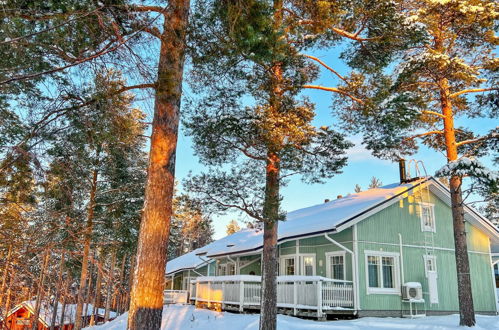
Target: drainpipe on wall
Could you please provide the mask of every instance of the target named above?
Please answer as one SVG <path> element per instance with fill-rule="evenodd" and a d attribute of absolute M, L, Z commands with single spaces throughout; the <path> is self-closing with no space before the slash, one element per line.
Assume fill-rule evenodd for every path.
<path fill-rule="evenodd" d="M 399 239 L 400 260 L 401 278 L 402 285 L 405 283 L 404 278 L 404 270 L 403 253 L 402 237 L 401 233 L 398 233 Z"/>
<path fill-rule="evenodd" d="M 356 296 L 357 288 L 357 281 L 356 283 L 357 275 L 357 271 L 355 265 L 356 264 L 355 259 L 355 253 L 343 245 L 333 239 L 326 234 L 324 234 L 324 237 L 331 242 L 342 249 L 350 254 L 352 259 L 352 287 L 354 295 L 354 309 L 356 312 L 358 309 L 358 300 L 355 296 Z"/>

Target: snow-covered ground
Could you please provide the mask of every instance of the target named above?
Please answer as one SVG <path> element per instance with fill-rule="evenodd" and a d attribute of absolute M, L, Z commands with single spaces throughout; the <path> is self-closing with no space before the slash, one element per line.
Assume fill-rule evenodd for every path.
<path fill-rule="evenodd" d="M 434 316 L 416 319 L 388 318 L 363 318 L 352 320 L 330 321 L 321 322 L 296 318 L 282 315 L 278 315 L 278 330 L 299 330 L 303 329 L 324 330 L 332 330 L 391 329 L 443 330 L 458 329 L 465 329 L 458 326 L 459 320 L 459 315 L 439 316 Z M 216 312 L 203 309 L 196 309 L 192 306 L 176 305 L 171 305 L 164 308 L 163 313 L 162 330 L 181 330 L 194 329 L 223 330 L 227 329 L 236 330 L 251 330 L 258 329 L 259 314 L 237 314 L 226 312 Z M 474 330 L 483 330 L 499 329 L 499 316 L 485 316 L 477 315 L 477 325 Z M 108 324 L 85 329 L 106 330 L 126 330 L 127 314 L 124 314 Z"/>

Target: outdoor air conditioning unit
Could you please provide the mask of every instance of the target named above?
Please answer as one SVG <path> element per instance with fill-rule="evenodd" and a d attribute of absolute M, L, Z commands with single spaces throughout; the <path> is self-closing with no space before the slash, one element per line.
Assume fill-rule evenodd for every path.
<path fill-rule="evenodd" d="M 422 288 L 422 287 L 421 283 L 417 282 L 406 282 L 402 287 L 402 299 L 407 300 L 419 300 L 423 299 Z"/>

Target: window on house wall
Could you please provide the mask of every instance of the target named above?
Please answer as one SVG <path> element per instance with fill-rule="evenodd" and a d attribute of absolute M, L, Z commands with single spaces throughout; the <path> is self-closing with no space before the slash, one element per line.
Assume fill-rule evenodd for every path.
<path fill-rule="evenodd" d="M 434 208 L 434 204 L 422 203 L 420 204 L 421 218 L 421 225 L 422 231 L 431 231 L 435 232 L 436 228 L 435 223 Z"/>
<path fill-rule="evenodd" d="M 366 252 L 366 272 L 368 287 L 368 293 L 395 293 L 399 294 L 399 281 L 398 258 L 398 254 L 383 252 Z"/>
<path fill-rule="evenodd" d="M 315 254 L 310 254 L 308 255 L 304 255 L 300 256 L 301 262 L 301 274 L 299 275 L 311 276 L 315 276 L 316 271 L 315 266 Z"/>
<path fill-rule="evenodd" d="M 425 255 L 423 256 L 425 263 L 425 272 L 426 276 L 428 276 L 428 272 L 437 272 L 436 261 L 436 257 L 432 255 Z"/>
<path fill-rule="evenodd" d="M 221 264 L 219 265 L 218 266 L 218 276 L 222 276 L 227 275 L 227 268 L 226 264 Z"/>
<path fill-rule="evenodd" d="M 227 272 L 227 275 L 236 275 L 236 269 L 235 264 L 231 263 L 229 265 L 228 263 L 227 270 L 228 268 Z"/>
<path fill-rule="evenodd" d="M 281 275 L 296 275 L 296 271 L 295 273 L 296 267 L 295 258 L 294 256 L 292 257 L 281 257 L 280 266 L 281 264 Z"/>
<path fill-rule="evenodd" d="M 326 257 L 327 275 L 330 278 L 338 280 L 345 280 L 345 256 L 344 252 L 329 252 L 331 253 L 326 253 Z"/>
<path fill-rule="evenodd" d="M 314 275 L 314 271 L 315 261 L 313 257 L 305 257 L 303 258 L 304 268 L 304 275 L 307 276 L 312 276 Z"/>

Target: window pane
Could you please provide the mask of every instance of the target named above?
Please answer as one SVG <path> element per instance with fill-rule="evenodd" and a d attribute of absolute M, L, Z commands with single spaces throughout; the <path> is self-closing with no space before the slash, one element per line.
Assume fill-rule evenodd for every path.
<path fill-rule="evenodd" d="M 434 223 L 432 211 L 432 207 L 430 206 L 422 206 L 422 213 L 423 223 L 425 227 L 432 228 L 434 227 Z"/>
<path fill-rule="evenodd" d="M 379 282 L 378 274 L 379 268 L 379 261 L 378 257 L 372 256 L 368 256 L 368 271 L 369 283 L 369 287 L 380 287 Z"/>
<path fill-rule="evenodd" d="M 289 259 L 285 259 L 285 275 L 295 275 L 295 270 L 294 272 L 295 267 L 294 262 L 295 261 L 294 258 L 287 258 Z"/>
<path fill-rule="evenodd" d="M 394 270 L 394 262 L 393 257 L 382 257 L 383 271 L 383 287 L 386 288 L 394 288 L 394 283 L 393 278 L 394 278 L 393 274 Z"/>
<path fill-rule="evenodd" d="M 334 256 L 332 257 L 331 258 L 331 270 L 332 278 L 334 279 L 343 280 L 344 278 L 344 263 L 343 256 Z"/>
<path fill-rule="evenodd" d="M 312 257 L 305 257 L 303 258 L 304 264 L 305 276 L 312 276 L 313 274 L 313 266 L 314 258 Z"/>

